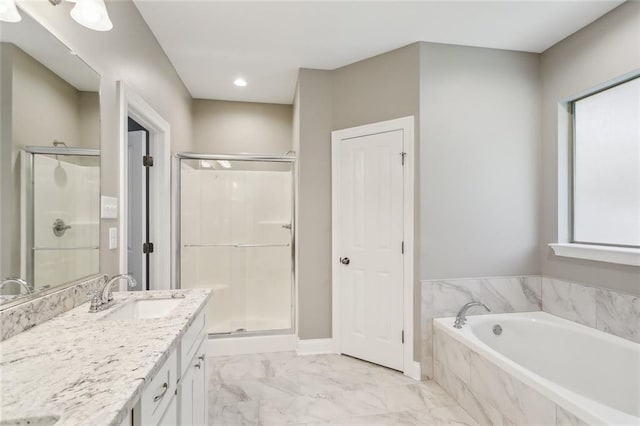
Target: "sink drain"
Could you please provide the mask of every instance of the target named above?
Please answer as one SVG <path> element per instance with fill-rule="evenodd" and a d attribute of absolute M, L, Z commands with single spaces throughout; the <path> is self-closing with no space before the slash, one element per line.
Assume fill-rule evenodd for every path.
<path fill-rule="evenodd" d="M 501 335 L 502 333 L 502 327 L 498 324 L 497 324 L 493 326 L 493 333 L 496 335 Z"/>

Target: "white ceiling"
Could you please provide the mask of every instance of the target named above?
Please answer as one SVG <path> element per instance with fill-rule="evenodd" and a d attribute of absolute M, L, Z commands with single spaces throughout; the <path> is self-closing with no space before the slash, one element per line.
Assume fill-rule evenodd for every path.
<path fill-rule="evenodd" d="M 298 68 L 334 69 L 418 41 L 426 41 L 533 52 L 541 52 L 624 2 L 603 0 L 491 1 L 352 1 L 332 2 L 312 1 L 258 2 L 236 1 L 133 0 L 194 98 L 280 103 L 292 103 Z M 240 75 L 249 82 L 245 88 L 234 87 L 233 82 Z"/>

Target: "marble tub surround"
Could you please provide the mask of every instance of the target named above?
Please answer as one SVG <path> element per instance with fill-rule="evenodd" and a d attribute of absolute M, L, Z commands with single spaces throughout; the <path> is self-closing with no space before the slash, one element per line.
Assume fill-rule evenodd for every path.
<path fill-rule="evenodd" d="M 436 328 L 434 336 L 435 350 L 435 380 L 454 397 L 457 401 L 478 423 L 488 425 L 501 425 L 522 424 L 546 426 L 560 424 L 557 420 L 557 411 L 559 407 L 553 402 L 495 365 L 481 355 Z M 575 417 L 567 412 L 564 418 L 571 419 Z"/>
<path fill-rule="evenodd" d="M 87 294 L 91 291 L 98 290 L 101 286 L 101 276 L 96 276 L 89 279 L 81 281 L 76 284 L 42 296 L 7 308 L 0 311 L 0 342 L 15 335 L 53 318 L 86 302 L 89 298 Z"/>
<path fill-rule="evenodd" d="M 629 294 L 602 288 L 597 288 L 577 283 L 569 282 L 547 277 L 542 277 L 542 307 L 544 311 L 575 322 L 627 339 L 640 343 L 640 297 Z"/>
<path fill-rule="evenodd" d="M 436 328 L 434 335 L 435 352 L 434 350 L 435 380 L 454 397 L 465 410 L 480 424 L 503 425 L 513 424 L 556 425 L 556 405 L 551 401 L 531 388 L 500 369 L 482 356 Z M 457 362 L 449 357 L 456 353 Z"/>
<path fill-rule="evenodd" d="M 56 426 L 87 424 L 96 425 L 119 425 L 138 399 L 144 387 L 145 381 L 152 377 L 177 345 L 181 336 L 206 304 L 210 296 L 209 290 L 175 290 L 132 293 L 114 292 L 116 302 L 113 307 L 98 313 L 88 313 L 88 304 L 82 305 L 0 343 L 0 420 L 48 415 L 61 417 Z M 117 321 L 101 319 L 132 299 L 144 298 L 169 297 L 176 292 L 185 296 L 167 316 L 161 318 Z"/>
<path fill-rule="evenodd" d="M 635 343 L 544 312 L 532 312 L 469 317 L 468 323 L 460 329 L 453 328 L 455 317 L 434 320 L 434 348 L 436 381 L 449 391 L 462 406 L 479 422 L 485 424 L 520 424 L 543 425 L 588 423 L 602 425 L 608 424 L 623 425 L 640 424 L 640 407 L 638 403 L 638 388 L 633 378 L 638 366 L 640 344 Z M 495 324 L 501 324 L 501 332 L 495 333 Z"/>
<path fill-rule="evenodd" d="M 345 356 L 332 354 L 299 356 L 294 352 L 282 352 L 228 357 L 210 357 L 207 364 L 210 372 L 209 415 L 209 425 L 314 425 L 461 425 L 477 425 L 474 421 L 435 381 L 417 382 L 396 371 Z"/>
<path fill-rule="evenodd" d="M 472 301 L 481 301 L 489 306 L 493 313 L 504 313 L 538 311 L 542 309 L 542 278 L 538 276 L 513 276 L 507 277 L 469 278 L 438 280 L 425 280 L 421 282 L 421 355 L 421 364 L 423 379 L 433 378 L 433 318 L 455 316 L 460 308 L 466 303 Z M 483 314 L 482 310 L 473 308 L 468 311 L 468 315 Z"/>

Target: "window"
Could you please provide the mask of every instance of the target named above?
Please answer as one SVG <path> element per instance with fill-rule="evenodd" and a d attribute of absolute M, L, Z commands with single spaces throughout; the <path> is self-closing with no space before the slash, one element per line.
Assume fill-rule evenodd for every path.
<path fill-rule="evenodd" d="M 640 78 L 636 78 L 579 99 L 572 102 L 573 120 L 573 158 L 571 243 L 634 248 L 640 247 Z"/>

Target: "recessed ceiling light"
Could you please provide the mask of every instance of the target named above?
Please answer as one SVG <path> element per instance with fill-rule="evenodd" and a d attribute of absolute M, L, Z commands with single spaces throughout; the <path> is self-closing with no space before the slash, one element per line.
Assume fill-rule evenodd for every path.
<path fill-rule="evenodd" d="M 247 86 L 247 81 L 243 78 L 237 78 L 234 82 L 235 85 L 239 87 L 243 87 Z"/>

